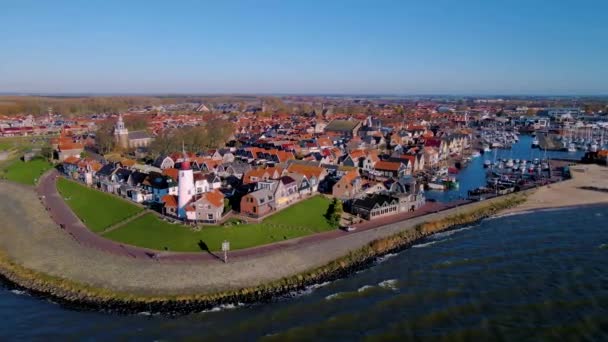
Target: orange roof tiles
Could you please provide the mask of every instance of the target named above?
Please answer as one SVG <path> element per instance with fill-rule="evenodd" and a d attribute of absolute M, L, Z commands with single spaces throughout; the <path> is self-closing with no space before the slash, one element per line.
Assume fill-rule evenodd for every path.
<path fill-rule="evenodd" d="M 374 164 L 374 168 L 376 169 L 392 171 L 398 171 L 401 165 L 402 164 L 397 162 L 383 161 L 379 161 Z"/>

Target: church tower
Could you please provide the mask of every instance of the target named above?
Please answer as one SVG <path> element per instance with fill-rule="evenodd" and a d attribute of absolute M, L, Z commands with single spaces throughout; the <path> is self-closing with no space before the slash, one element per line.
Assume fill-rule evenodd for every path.
<path fill-rule="evenodd" d="M 192 199 L 195 193 L 194 187 L 193 172 L 190 165 L 189 159 L 183 147 L 183 160 L 179 171 L 178 182 L 178 217 L 184 219 L 186 218 L 186 206 Z"/>
<path fill-rule="evenodd" d="M 125 126 L 123 119 L 122 114 L 119 114 L 119 118 L 116 124 L 115 128 L 114 133 L 116 140 L 117 145 L 121 148 L 126 150 L 129 146 L 128 141 L 128 130 Z"/>

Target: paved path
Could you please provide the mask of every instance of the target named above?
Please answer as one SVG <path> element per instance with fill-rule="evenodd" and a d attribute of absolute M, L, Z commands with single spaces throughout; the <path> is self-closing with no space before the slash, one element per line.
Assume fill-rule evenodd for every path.
<path fill-rule="evenodd" d="M 100 232 L 101 236 L 121 227 L 134 220 L 149 213 L 151 211 L 145 210 L 144 210 L 130 217 L 117 223 L 112 225 Z"/>

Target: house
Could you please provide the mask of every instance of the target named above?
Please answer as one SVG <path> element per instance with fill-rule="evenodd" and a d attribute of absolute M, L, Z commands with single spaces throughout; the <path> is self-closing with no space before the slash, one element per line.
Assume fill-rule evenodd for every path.
<path fill-rule="evenodd" d="M 348 137 L 352 137 L 357 136 L 362 124 L 361 121 L 353 120 L 333 120 L 324 128 L 324 132 L 339 136 Z"/>
<path fill-rule="evenodd" d="M 177 196 L 175 195 L 166 195 L 161 198 L 161 203 L 165 204 L 164 205 L 164 214 L 170 216 L 177 217 L 178 215 L 178 203 Z"/>
<path fill-rule="evenodd" d="M 274 195 L 276 206 L 277 208 L 281 208 L 286 206 L 290 204 L 296 200 L 299 196 L 298 185 L 296 181 L 292 177 L 286 176 L 282 176 L 276 183 L 274 190 Z"/>
<path fill-rule="evenodd" d="M 224 163 L 230 163 L 234 161 L 235 159 L 235 155 L 228 149 L 219 149 L 214 151 L 211 155 L 211 159 L 216 160 L 218 160 Z"/>
<path fill-rule="evenodd" d="M 333 185 L 332 190 L 332 195 L 340 199 L 349 199 L 354 197 L 361 192 L 361 180 L 357 170 L 355 169 L 348 172 L 344 175 Z"/>
<path fill-rule="evenodd" d="M 65 174 L 73 178 L 78 177 L 77 171 L 78 173 L 79 168 L 78 164 L 80 160 L 80 158 L 75 156 L 70 156 L 66 158 L 65 158 L 62 163 L 63 171 Z"/>
<path fill-rule="evenodd" d="M 379 161 L 374 164 L 374 170 L 370 173 L 375 176 L 391 178 L 389 177 L 397 177 L 397 178 L 410 173 L 411 171 L 411 165 L 409 168 L 404 162 L 388 161 Z"/>
<path fill-rule="evenodd" d="M 245 173 L 243 177 L 243 183 L 246 184 L 254 183 L 259 181 L 271 179 L 277 179 L 283 174 L 283 169 L 279 167 L 267 167 L 263 168 L 253 169 Z"/>
<path fill-rule="evenodd" d="M 398 201 L 395 197 L 383 194 L 373 194 L 362 198 L 358 198 L 353 201 L 351 210 L 353 214 L 367 220 L 371 220 L 391 215 L 398 213 L 399 206 Z"/>
<path fill-rule="evenodd" d="M 174 168 L 175 166 L 175 161 L 169 156 L 162 155 L 158 157 L 157 157 L 152 164 L 153 166 L 163 170 L 170 168 Z"/>
<path fill-rule="evenodd" d="M 178 186 L 176 181 L 171 178 L 155 172 L 151 172 L 141 184 L 142 188 L 147 191 L 152 195 L 152 201 L 160 203 L 163 197 L 168 194 L 173 195 L 177 195 L 178 191 Z"/>
<path fill-rule="evenodd" d="M 274 196 L 271 190 L 267 188 L 264 188 L 247 194 L 242 197 L 240 203 L 240 210 L 241 214 L 253 217 L 261 217 L 273 211 L 275 207 Z"/>
<path fill-rule="evenodd" d="M 424 147 L 423 152 L 425 160 L 425 165 L 430 166 L 428 167 L 433 167 L 439 164 L 439 154 L 436 148 L 432 147 Z"/>
<path fill-rule="evenodd" d="M 194 220 L 206 223 L 216 223 L 220 221 L 222 217 L 224 209 L 224 195 L 218 190 L 213 190 L 202 194 L 200 198 L 191 203 L 186 209 L 186 211 L 194 211 Z"/>
<path fill-rule="evenodd" d="M 365 151 L 360 149 L 356 149 L 356 150 L 351 151 L 342 162 L 341 164 L 345 166 L 356 167 L 361 167 L 363 159 L 367 156 Z"/>
<path fill-rule="evenodd" d="M 416 181 L 416 179 L 410 176 L 405 176 L 392 183 L 389 189 L 389 193 L 398 200 L 399 207 L 398 212 L 405 212 L 417 210 L 419 208 L 424 205 L 426 200 L 422 189 L 422 185 L 419 185 Z"/>
<path fill-rule="evenodd" d="M 225 178 L 231 176 L 241 179 L 243 175 L 252 169 L 251 165 L 246 163 L 237 161 L 232 161 L 234 162 L 229 162 L 218 165 L 216 172 L 218 176 Z"/>
<path fill-rule="evenodd" d="M 374 170 L 374 167 L 377 162 L 380 161 L 377 151 L 370 151 L 364 159 L 362 163 L 362 169 L 365 173 L 369 173 Z"/>
<path fill-rule="evenodd" d="M 311 166 L 299 164 L 294 163 L 288 166 L 287 170 L 290 172 L 305 175 L 311 187 L 311 192 L 317 192 L 318 190 L 319 183 L 323 181 L 327 175 L 327 171 L 325 168 L 318 166 Z"/>
<path fill-rule="evenodd" d="M 312 194 L 313 190 L 311 189 L 313 189 L 306 175 L 299 173 L 293 172 L 289 172 L 286 176 L 290 177 L 295 180 L 297 186 L 297 190 L 300 197 L 305 196 Z"/>

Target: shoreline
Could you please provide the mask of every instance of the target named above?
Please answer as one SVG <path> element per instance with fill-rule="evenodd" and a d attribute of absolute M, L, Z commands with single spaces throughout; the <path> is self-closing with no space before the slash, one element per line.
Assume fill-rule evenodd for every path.
<path fill-rule="evenodd" d="M 0 204 L 0 213 L 8 217 L 7 226 L 11 224 L 11 217 L 17 221 L 13 233 L 20 232 L 17 237 L 4 235 L 18 240 L 0 242 L 0 282 L 38 297 L 48 298 L 71 309 L 102 311 L 126 314 L 148 312 L 176 315 L 203 311 L 230 304 L 251 304 L 271 301 L 277 298 L 290 297 L 310 286 L 346 277 L 358 271 L 372 266 L 379 257 L 404 250 L 430 235 L 477 223 L 482 220 L 549 210 L 565 210 L 582 206 L 600 206 L 608 203 L 608 196 L 598 191 L 590 191 L 581 185 L 608 188 L 607 168 L 581 166 L 584 170 L 574 171 L 572 179 L 542 187 L 502 196 L 433 214 L 382 226 L 309 246 L 295 246 L 290 249 L 227 264 L 211 264 L 192 266 L 186 264 L 139 262 L 122 257 L 110 256 L 99 250 L 93 250 L 69 238 L 66 233 L 48 225 L 51 221 L 46 212 L 35 212 L 35 216 L 27 218 L 26 209 L 33 210 L 27 197 L 35 194 L 23 193 L 11 199 L 11 194 L 19 192 L 18 188 L 4 190 L 8 201 Z M 57 264 L 63 260 L 34 260 L 27 254 L 15 252 L 21 247 L 32 248 L 51 248 L 69 251 L 67 258 L 82 257 L 87 272 L 71 269 L 67 265 Z M 136 279 L 129 278 L 129 270 L 139 270 Z M 8 252 L 12 248 L 15 255 L 25 256 L 28 262 Z M 203 276 L 189 272 L 208 272 Z M 50 255 L 64 257 L 63 252 Z M 53 239 L 61 240 L 58 248 Z M 9 233 L 11 228 L 0 227 Z M 94 258 L 97 264 L 85 258 Z M 108 274 L 120 279 L 107 278 Z M 96 278 L 90 273 L 100 273 Z"/>
<path fill-rule="evenodd" d="M 207 310 L 223 305 L 238 303 L 245 305 L 268 302 L 276 298 L 287 297 L 310 286 L 343 278 L 373 265 L 378 258 L 391 253 L 397 253 L 410 247 L 420 240 L 436 233 L 447 231 L 474 224 L 505 209 L 522 203 L 526 198 L 521 195 L 508 195 L 501 199 L 466 212 L 452 215 L 438 220 L 426 222 L 416 225 L 414 229 L 409 229 L 393 235 L 372 241 L 366 245 L 324 265 L 289 277 L 247 288 L 206 294 L 142 296 L 92 287 L 69 280 L 51 276 L 27 269 L 8 259 L 5 253 L 0 253 L 0 280 L 13 288 L 24 291 L 36 297 L 46 298 L 71 309 L 102 311 L 123 314 L 133 314 L 141 312 L 160 313 L 171 315 L 178 315 Z"/>

